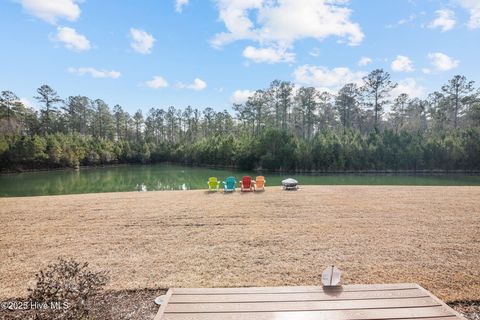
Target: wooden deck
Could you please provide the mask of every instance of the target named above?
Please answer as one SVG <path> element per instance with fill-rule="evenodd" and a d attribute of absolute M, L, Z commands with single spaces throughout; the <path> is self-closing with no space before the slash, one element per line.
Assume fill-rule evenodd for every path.
<path fill-rule="evenodd" d="M 275 320 L 346 320 L 389 319 L 446 320 L 465 319 L 459 314 L 429 292 L 416 284 L 383 284 L 381 285 L 347 285 L 339 287 L 324 288 L 315 286 L 301 287 L 239 288 L 219 288 L 215 289 L 199 288 L 174 288 L 169 290 L 154 320 Z"/>

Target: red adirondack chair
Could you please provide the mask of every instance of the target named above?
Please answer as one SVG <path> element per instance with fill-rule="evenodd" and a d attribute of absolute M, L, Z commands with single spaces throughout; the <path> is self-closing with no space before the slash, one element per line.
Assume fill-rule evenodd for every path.
<path fill-rule="evenodd" d="M 241 191 L 244 192 L 248 192 L 253 190 L 252 178 L 249 176 L 244 176 L 241 181 L 240 183 L 241 185 Z"/>

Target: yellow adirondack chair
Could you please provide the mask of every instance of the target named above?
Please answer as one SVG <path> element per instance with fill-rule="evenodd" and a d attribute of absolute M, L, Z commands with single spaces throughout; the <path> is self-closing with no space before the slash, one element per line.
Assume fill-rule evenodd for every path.
<path fill-rule="evenodd" d="M 218 191 L 220 183 L 216 177 L 210 177 L 208 180 L 207 185 L 208 183 L 208 190 L 214 192 Z"/>

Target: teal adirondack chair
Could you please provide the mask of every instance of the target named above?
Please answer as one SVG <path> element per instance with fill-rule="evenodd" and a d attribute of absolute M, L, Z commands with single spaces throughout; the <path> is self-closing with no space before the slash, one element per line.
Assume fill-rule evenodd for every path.
<path fill-rule="evenodd" d="M 224 186 L 224 192 L 234 192 L 235 190 L 236 181 L 235 177 L 231 176 L 232 177 L 227 177 L 225 181 L 223 182 Z"/>

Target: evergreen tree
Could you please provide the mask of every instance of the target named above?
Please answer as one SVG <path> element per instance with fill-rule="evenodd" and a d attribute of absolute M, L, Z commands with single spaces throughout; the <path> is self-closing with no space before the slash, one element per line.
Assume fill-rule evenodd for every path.
<path fill-rule="evenodd" d="M 457 129 L 458 119 L 463 113 L 465 106 L 474 101 L 474 96 L 471 94 L 474 90 L 474 81 L 467 81 L 465 76 L 456 75 L 451 80 L 450 79 L 446 85 L 442 86 L 442 91 L 450 104 L 450 107 L 453 111 L 453 115 L 454 129 Z"/>
<path fill-rule="evenodd" d="M 41 122 L 43 127 L 43 132 L 48 133 L 53 132 L 53 124 L 54 118 L 58 110 L 56 105 L 62 101 L 57 92 L 47 85 L 43 85 L 37 89 L 38 96 L 34 97 L 37 101 L 44 104 L 42 111 L 41 109 L 42 118 Z"/>
<path fill-rule="evenodd" d="M 364 84 L 364 91 L 370 101 L 369 104 L 373 109 L 374 115 L 374 127 L 377 132 L 378 130 L 378 126 L 379 120 L 382 114 L 384 107 L 389 101 L 387 99 L 391 90 L 395 88 L 398 85 L 392 81 L 390 74 L 382 69 L 376 69 L 367 76 L 363 78 Z"/>

